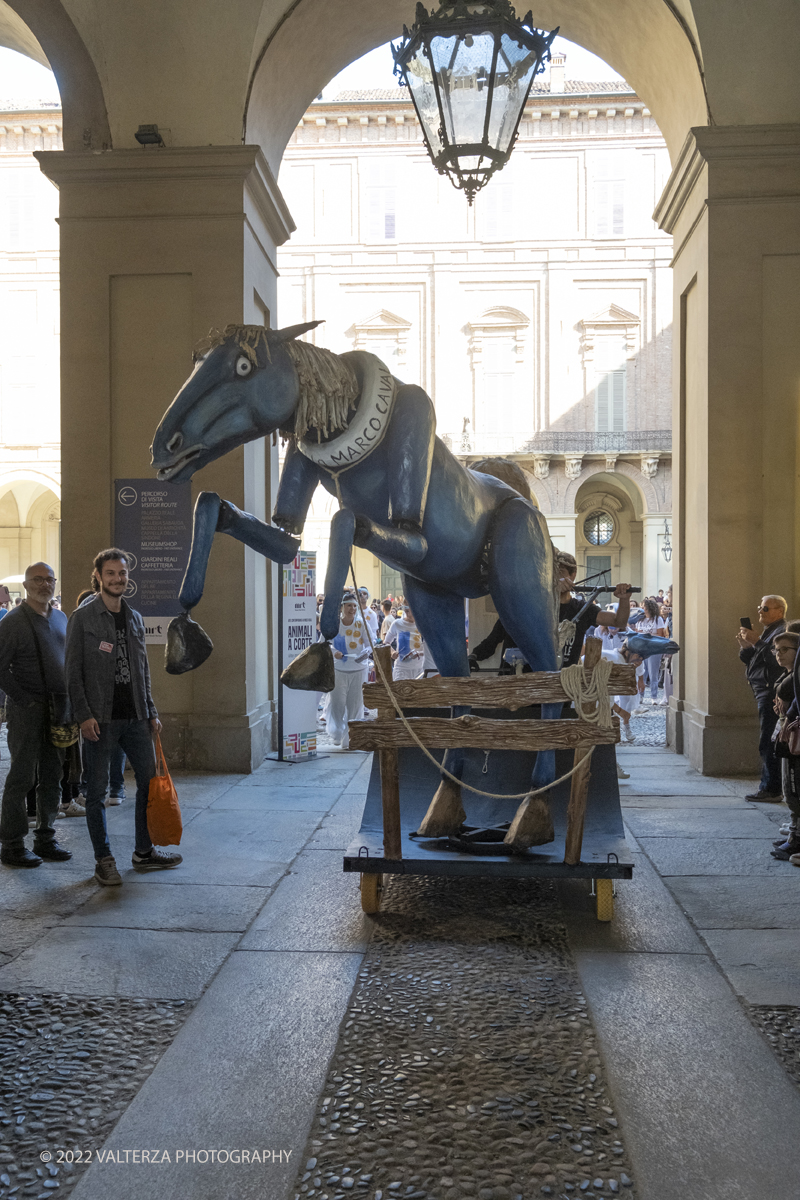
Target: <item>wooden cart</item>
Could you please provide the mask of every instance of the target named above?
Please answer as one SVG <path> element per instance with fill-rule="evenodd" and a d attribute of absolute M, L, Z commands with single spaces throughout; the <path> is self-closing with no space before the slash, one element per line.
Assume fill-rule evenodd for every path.
<path fill-rule="evenodd" d="M 460 837 L 424 839 L 415 833 L 441 778 L 435 766 L 423 755 L 391 704 L 382 681 L 364 687 L 365 705 L 378 710 L 378 720 L 350 723 L 350 748 L 376 752 L 362 826 L 344 858 L 344 870 L 361 873 L 361 905 L 367 913 L 380 910 L 383 874 L 449 874 L 475 876 L 588 877 L 594 881 L 598 920 L 612 920 L 614 879 L 632 877 L 633 863 L 625 842 L 619 800 L 614 746 L 619 740 L 618 718 L 609 730 L 579 719 L 540 720 L 532 706 L 568 701 L 558 672 L 503 677 L 437 678 L 391 683 L 392 691 L 420 740 L 431 751 L 466 748 L 463 782 L 503 796 L 523 791 L 529 786 L 536 750 L 556 749 L 558 777 L 578 765 L 576 773 L 549 792 L 556 836 L 553 842 L 519 854 L 502 845 L 503 832 L 521 802 L 517 800 L 493 800 L 463 791 L 468 824 Z M 609 683 L 609 694 L 636 694 L 635 669 L 614 664 Z M 588 671 L 600 657 L 600 641 L 587 638 L 586 661 Z M 461 717 L 443 716 L 438 710 L 468 705 L 473 712 Z M 378 648 L 385 675 L 391 676 L 390 650 Z"/>

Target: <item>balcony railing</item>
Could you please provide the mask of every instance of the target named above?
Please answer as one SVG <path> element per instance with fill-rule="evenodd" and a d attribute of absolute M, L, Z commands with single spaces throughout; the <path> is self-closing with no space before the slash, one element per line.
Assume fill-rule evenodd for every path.
<path fill-rule="evenodd" d="M 454 454 L 480 455 L 598 453 L 638 453 L 650 451 L 672 451 L 672 430 L 631 430 L 619 432 L 575 431 L 550 431 L 536 433 L 513 433 L 451 432 L 440 435 Z"/>

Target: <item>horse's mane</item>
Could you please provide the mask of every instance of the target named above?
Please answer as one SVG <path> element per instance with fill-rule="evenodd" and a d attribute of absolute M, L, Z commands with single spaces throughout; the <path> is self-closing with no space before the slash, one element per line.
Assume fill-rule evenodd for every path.
<path fill-rule="evenodd" d="M 302 341 L 290 340 L 284 346 L 297 370 L 300 388 L 300 397 L 296 411 L 293 435 L 301 439 L 310 428 L 316 430 L 318 441 L 347 426 L 348 413 L 359 393 L 359 385 L 354 371 L 340 356 L 328 350 Z"/>
<path fill-rule="evenodd" d="M 299 397 L 293 430 L 280 431 L 286 436 L 301 438 L 311 429 L 317 430 L 318 441 L 346 427 L 348 412 L 358 396 L 359 387 L 355 372 L 339 355 L 309 343 L 288 339 L 283 344 L 297 371 L 299 382 Z M 222 331 L 214 330 L 196 347 L 195 355 L 205 354 L 232 338 L 245 355 L 257 366 L 257 348 L 262 344 L 268 361 L 272 361 L 268 338 L 269 332 L 264 326 L 231 324 Z"/>

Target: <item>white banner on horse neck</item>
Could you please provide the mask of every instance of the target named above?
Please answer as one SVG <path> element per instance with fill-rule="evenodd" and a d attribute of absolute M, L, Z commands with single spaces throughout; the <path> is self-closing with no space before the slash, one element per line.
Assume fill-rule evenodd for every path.
<path fill-rule="evenodd" d="M 389 370 L 377 356 L 364 351 L 354 351 L 342 356 L 355 366 L 363 381 L 356 414 L 346 429 L 330 441 L 322 443 L 301 439 L 297 446 L 303 454 L 320 467 L 333 472 L 345 470 L 366 458 L 381 442 L 389 425 L 395 396 L 395 382 Z"/>

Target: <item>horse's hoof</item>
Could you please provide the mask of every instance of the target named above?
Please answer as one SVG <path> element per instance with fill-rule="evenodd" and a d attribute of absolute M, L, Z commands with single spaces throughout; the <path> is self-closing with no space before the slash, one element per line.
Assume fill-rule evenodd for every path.
<path fill-rule="evenodd" d="M 529 795 L 523 801 L 513 819 L 504 840 L 504 844 L 517 851 L 527 850 L 530 846 L 546 844 L 554 840 L 554 827 L 548 803 L 542 795 Z"/>
<path fill-rule="evenodd" d="M 446 778 L 441 782 L 425 816 L 419 826 L 417 832 L 420 837 L 437 838 L 458 834 L 466 818 L 461 796 L 461 786 Z"/>
<path fill-rule="evenodd" d="M 168 628 L 165 655 L 165 669 L 168 674 L 179 675 L 195 669 L 208 659 L 213 649 L 213 643 L 201 626 L 192 620 L 187 611 L 172 619 Z"/>
<path fill-rule="evenodd" d="M 335 686 L 335 672 L 333 655 L 330 645 L 325 642 L 317 642 L 312 644 L 288 665 L 281 674 L 280 682 L 291 689 L 311 691 L 332 692 Z"/>

